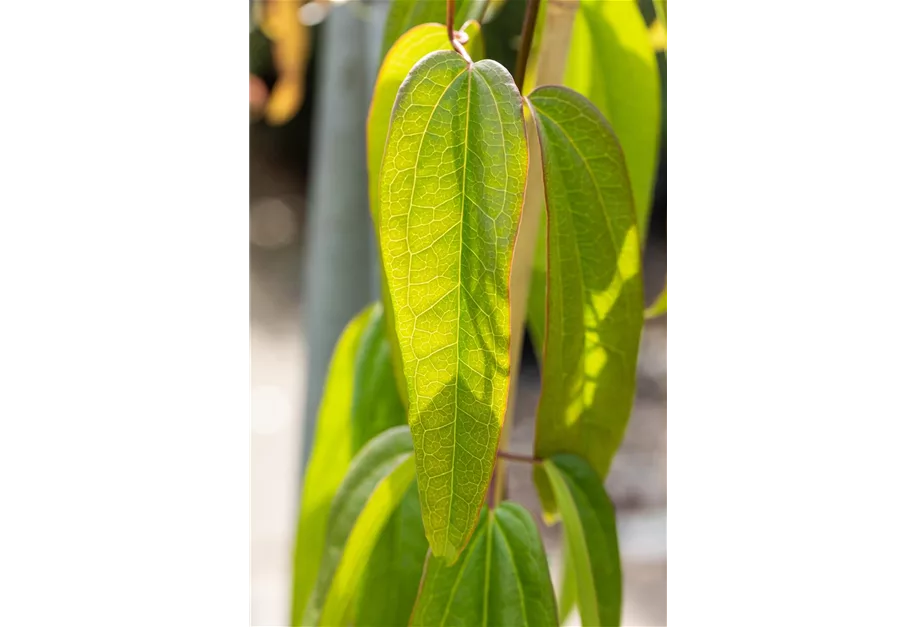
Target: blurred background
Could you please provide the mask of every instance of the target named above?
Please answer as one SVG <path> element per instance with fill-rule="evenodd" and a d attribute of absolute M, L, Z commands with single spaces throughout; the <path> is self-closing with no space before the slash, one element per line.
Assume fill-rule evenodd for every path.
<path fill-rule="evenodd" d="M 290 564 L 301 486 L 326 367 L 338 335 L 353 315 L 378 296 L 378 263 L 366 195 L 365 120 L 376 74 L 388 1 L 350 0 L 346 2 L 277 0 L 250 3 L 250 272 L 251 376 L 251 591 L 253 625 L 287 625 L 289 612 Z M 646 323 L 639 362 L 637 397 L 627 434 L 606 483 L 617 509 L 624 576 L 624 625 L 636 626 L 666 625 L 666 316 Z M 663 287 L 666 271 L 665 56 L 659 55 L 663 103 L 663 127 L 653 215 L 645 255 L 645 286 L 647 305 Z M 530 453 L 539 388 L 538 366 L 530 345 L 525 348 L 511 450 Z M 523 0 L 509 0 L 484 30 L 487 56 L 513 68 L 524 9 Z M 509 464 L 508 496 L 537 513 L 540 507 L 527 468 Z M 559 560 L 559 528 L 542 528 L 552 567 Z M 651 1 L 640 3 L 648 22 L 653 15 Z M 576 615 L 567 624 L 579 624 Z"/>

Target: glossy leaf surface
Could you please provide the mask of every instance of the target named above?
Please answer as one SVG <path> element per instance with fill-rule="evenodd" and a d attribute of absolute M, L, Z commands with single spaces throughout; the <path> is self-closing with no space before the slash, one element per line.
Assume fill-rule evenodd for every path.
<path fill-rule="evenodd" d="M 384 269 L 391 293 L 408 394 L 408 420 L 414 436 L 419 490 L 426 534 L 433 554 L 454 562 L 472 534 L 490 477 L 506 409 L 509 371 L 509 275 L 515 238 L 520 218 L 528 163 L 521 99 L 509 73 L 500 65 L 487 60 L 468 65 L 453 51 L 433 52 L 415 66 L 400 89 L 393 112 L 381 176 L 380 238 Z"/>
<path fill-rule="evenodd" d="M 584 97 L 564 87 L 541 87 L 531 94 L 541 144 L 547 207 L 548 295 L 541 396 L 537 412 L 535 454 L 543 459 L 558 453 L 575 453 L 586 459 L 600 477 L 606 475 L 613 455 L 622 440 L 634 399 L 637 358 L 643 321 L 643 298 L 640 249 L 631 194 L 622 152 L 607 122 Z"/>
<path fill-rule="evenodd" d="M 538 530 L 530 514 L 518 504 L 504 501 L 494 510 L 485 509 L 469 546 L 456 564 L 449 566 L 442 560 L 432 557 L 428 558 L 425 575 L 410 624 L 417 626 L 440 625 L 458 626 L 557 626 L 557 612 L 547 560 Z"/>
<path fill-rule="evenodd" d="M 622 582 L 614 508 L 599 477 L 583 459 L 571 455 L 561 455 L 544 462 L 544 468 L 551 484 L 564 527 L 570 562 L 575 581 L 575 593 L 583 625 L 598 626 L 619 626 L 621 619 Z"/>

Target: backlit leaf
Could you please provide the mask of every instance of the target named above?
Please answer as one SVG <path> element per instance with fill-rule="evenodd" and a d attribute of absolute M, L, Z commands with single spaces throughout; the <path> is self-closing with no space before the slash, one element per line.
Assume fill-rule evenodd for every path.
<path fill-rule="evenodd" d="M 413 66 L 425 56 L 434 51 L 451 49 L 444 26 L 440 24 L 422 24 L 409 30 L 396 41 L 384 59 L 379 71 L 367 120 L 367 148 L 368 184 L 370 208 L 374 223 L 378 226 L 379 200 L 379 178 L 391 114 L 399 88 Z M 407 404 L 407 394 L 403 371 L 403 362 L 395 330 L 391 306 L 391 298 L 384 272 L 381 278 L 381 295 L 384 308 L 392 359 L 395 365 L 396 383 L 403 402 Z M 475 22 L 469 22 L 461 29 L 470 37 L 465 47 L 474 60 L 483 55 L 483 40 L 480 35 L 480 26 Z"/>
<path fill-rule="evenodd" d="M 452 567 L 439 558 L 429 557 L 424 578 L 412 617 L 412 626 L 436 625 L 463 626 L 554 626 L 558 624 L 556 604 L 547 561 L 538 530 L 530 514 L 518 504 L 503 501 L 494 511 L 485 508 L 469 547 Z"/>
<path fill-rule="evenodd" d="M 558 505 L 568 546 L 569 563 L 574 573 L 576 599 L 583 625 L 596 626 L 619 626 L 621 618 L 622 581 L 614 509 L 601 480 L 583 459 L 570 455 L 559 455 L 543 463 Z"/>
<path fill-rule="evenodd" d="M 353 456 L 351 410 L 354 393 L 354 369 L 362 335 L 371 319 L 379 316 L 379 306 L 368 307 L 349 323 L 339 339 L 330 362 L 323 395 L 316 422 L 314 443 L 304 481 L 293 561 L 292 624 L 298 624 L 316 580 L 323 550 L 329 512 L 334 495 L 345 475 Z"/>
<path fill-rule="evenodd" d="M 569 53 L 564 84 L 588 98 L 605 117 L 616 131 L 625 155 L 632 185 L 641 243 L 645 238 L 653 196 L 654 181 L 656 173 L 660 126 L 660 83 L 658 66 L 646 24 L 635 0 L 580 0 L 580 7 L 574 23 L 573 42 Z"/>
<path fill-rule="evenodd" d="M 426 534 L 434 555 L 453 563 L 472 534 L 493 467 L 507 402 L 509 370 L 509 276 L 514 242 L 521 214 L 528 160 L 521 99 L 507 70 L 489 59 L 469 65 L 453 50 L 429 54 L 415 66 L 400 89 L 392 115 L 381 177 L 380 238 L 384 269 L 391 292 L 396 329 L 402 353 L 408 399 L 408 420 L 415 440 L 417 475 Z"/>
<path fill-rule="evenodd" d="M 354 459 L 336 494 L 329 514 L 326 540 L 316 584 L 308 603 L 303 621 L 304 625 L 340 625 L 344 623 L 344 617 L 359 587 L 359 583 L 378 539 L 393 512 L 399 505 L 414 476 L 414 467 L 411 438 L 407 427 L 396 427 L 383 433 L 368 443 Z"/>
<path fill-rule="evenodd" d="M 575 453 L 586 459 L 600 477 L 606 476 L 613 454 L 622 440 L 634 399 L 637 358 L 643 321 L 643 298 L 640 250 L 630 190 L 623 154 L 609 125 L 584 97 L 564 87 L 541 87 L 531 94 L 541 144 L 547 207 L 548 297 L 541 394 L 537 413 L 535 455 L 544 459 L 558 453 Z"/>

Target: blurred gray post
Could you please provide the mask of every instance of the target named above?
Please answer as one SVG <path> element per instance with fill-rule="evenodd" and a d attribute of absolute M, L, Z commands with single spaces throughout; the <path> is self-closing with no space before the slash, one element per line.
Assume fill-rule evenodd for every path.
<path fill-rule="evenodd" d="M 304 320 L 307 366 L 302 465 L 304 470 L 311 452 L 316 418 L 328 367 L 338 337 L 352 317 L 378 296 L 378 257 L 368 205 L 366 161 L 365 122 L 374 82 L 387 3 L 352 3 L 334 6 L 323 24 L 316 60 L 315 111 L 307 198 L 304 261 Z"/>

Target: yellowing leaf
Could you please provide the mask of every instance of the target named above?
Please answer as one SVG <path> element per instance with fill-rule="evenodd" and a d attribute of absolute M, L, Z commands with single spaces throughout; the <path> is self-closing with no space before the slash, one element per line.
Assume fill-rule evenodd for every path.
<path fill-rule="evenodd" d="M 509 376 L 509 276 L 514 242 L 520 218 L 528 161 L 521 98 L 508 71 L 489 59 L 469 65 L 452 50 L 427 55 L 412 70 L 399 91 L 392 116 L 381 175 L 380 238 L 384 268 L 392 298 L 396 330 L 402 352 L 408 399 L 408 417 L 415 443 L 418 482 L 425 529 L 433 554 L 454 563 L 473 531 L 493 467 L 506 408 Z"/>
<path fill-rule="evenodd" d="M 634 196 L 638 227 L 642 242 L 645 238 L 652 201 L 657 162 L 660 127 L 660 83 L 658 66 L 646 25 L 635 0 L 580 0 L 580 8 L 576 17 L 564 84 L 588 98 L 605 117 L 615 130 L 623 148 Z"/>
<path fill-rule="evenodd" d="M 584 97 L 564 87 L 539 87 L 529 98 L 534 110 L 542 152 L 547 213 L 547 310 L 541 393 L 536 420 L 535 455 L 544 459 L 558 453 L 575 453 L 585 458 L 600 477 L 606 475 L 614 452 L 622 440 L 634 399 L 637 357 L 643 321 L 643 298 L 640 249 L 631 193 L 622 152 L 608 123 Z"/>
<path fill-rule="evenodd" d="M 453 627 L 490 625 L 494 626 L 545 627 L 558 625 L 557 611 L 545 552 L 535 522 L 527 511 L 517 503 L 503 502 L 493 511 L 485 509 L 469 546 L 456 564 L 449 566 L 439 559 L 430 557 L 411 620 L 411 626 L 446 625 Z"/>
<path fill-rule="evenodd" d="M 434 51 L 451 49 L 444 26 L 440 24 L 422 24 L 411 29 L 398 39 L 385 57 L 379 71 L 367 121 L 367 134 L 368 182 L 370 209 L 374 221 L 378 226 L 379 198 L 379 178 L 392 109 L 400 86 L 413 66 L 425 56 Z M 381 294 L 396 373 L 396 383 L 403 402 L 407 404 L 407 393 L 404 381 L 402 356 L 395 332 L 393 316 L 391 310 L 391 298 L 386 279 L 383 273 L 382 279 Z M 470 38 L 465 46 L 472 58 L 477 58 L 483 54 L 483 41 L 480 35 L 480 26 L 475 22 L 468 22 L 462 29 Z"/>
<path fill-rule="evenodd" d="M 303 484 L 299 519 L 293 559 L 292 623 L 297 624 L 302 615 L 318 574 L 332 499 L 347 470 L 353 456 L 351 445 L 352 434 L 351 411 L 354 386 L 354 368 L 362 334 L 374 315 L 378 318 L 380 314 L 378 306 L 369 306 L 350 322 L 339 339 L 330 363 L 321 404 L 318 411 L 313 448 Z"/>

